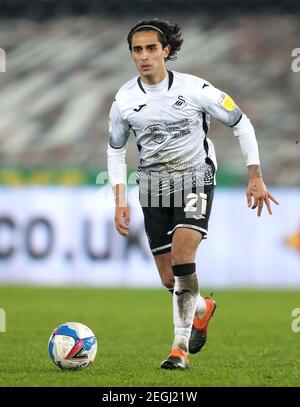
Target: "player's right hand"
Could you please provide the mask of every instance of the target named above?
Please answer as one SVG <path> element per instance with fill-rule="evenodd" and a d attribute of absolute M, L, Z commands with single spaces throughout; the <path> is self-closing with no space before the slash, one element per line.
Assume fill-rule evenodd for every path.
<path fill-rule="evenodd" d="M 130 219 L 130 208 L 127 206 L 116 206 L 115 211 L 115 216 L 114 221 L 115 219 L 115 225 L 117 230 L 120 235 L 126 237 L 128 236 Z"/>

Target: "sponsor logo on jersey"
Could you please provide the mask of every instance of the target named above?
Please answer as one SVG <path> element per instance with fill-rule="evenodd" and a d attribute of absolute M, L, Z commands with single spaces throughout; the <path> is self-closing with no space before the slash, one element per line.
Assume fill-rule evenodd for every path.
<path fill-rule="evenodd" d="M 185 108 L 186 102 L 183 96 L 179 95 L 181 96 L 178 96 L 178 98 L 172 106 L 177 109 L 182 109 L 184 106 Z"/>
<path fill-rule="evenodd" d="M 225 95 L 227 94 L 222 93 L 220 99 L 219 98 L 219 102 L 226 110 L 231 111 L 233 111 L 235 107 L 235 103 L 234 102 L 230 97 L 231 96 Z"/>
<path fill-rule="evenodd" d="M 136 112 L 139 112 L 143 107 L 148 106 L 146 104 L 142 104 L 141 106 L 140 104 L 138 108 L 137 108 L 132 109 Z"/>
<path fill-rule="evenodd" d="M 159 144 L 163 143 L 170 134 L 168 133 L 162 125 L 158 124 L 153 124 L 155 125 L 151 125 L 145 128 L 145 133 L 149 135 L 155 143 Z"/>

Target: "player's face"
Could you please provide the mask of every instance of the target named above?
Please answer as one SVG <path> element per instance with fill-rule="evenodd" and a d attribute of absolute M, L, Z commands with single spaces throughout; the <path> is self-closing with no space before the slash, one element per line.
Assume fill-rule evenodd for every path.
<path fill-rule="evenodd" d="M 132 46 L 132 56 L 138 70 L 143 80 L 147 83 L 158 83 L 163 80 L 166 74 L 165 59 L 168 55 L 170 50 L 169 46 L 163 48 L 161 43 L 158 38 L 158 33 L 155 31 L 141 31 L 133 34 L 131 46 Z"/>

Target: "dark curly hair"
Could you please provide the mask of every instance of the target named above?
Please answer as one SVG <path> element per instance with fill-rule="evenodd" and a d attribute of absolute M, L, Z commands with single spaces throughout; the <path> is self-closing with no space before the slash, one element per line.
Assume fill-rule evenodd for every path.
<path fill-rule="evenodd" d="M 175 60 L 177 57 L 177 53 L 180 49 L 184 39 L 181 39 L 181 30 L 178 24 L 176 23 L 173 24 L 167 21 L 160 20 L 156 18 L 154 19 L 141 21 L 134 26 L 130 31 L 128 35 L 127 39 L 129 46 L 130 51 L 132 51 L 132 37 L 135 32 L 142 31 L 148 31 L 152 30 L 157 32 L 159 40 L 164 49 L 168 44 L 170 47 L 170 51 L 168 56 L 165 60 Z M 151 26 L 156 28 L 151 29 L 151 27 L 141 27 L 143 26 Z"/>

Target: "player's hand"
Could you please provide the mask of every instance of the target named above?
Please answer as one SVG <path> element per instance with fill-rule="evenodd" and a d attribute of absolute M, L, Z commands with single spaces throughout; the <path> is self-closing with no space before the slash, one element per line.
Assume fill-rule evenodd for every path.
<path fill-rule="evenodd" d="M 121 236 L 127 237 L 128 235 L 130 219 L 130 208 L 127 206 L 116 206 L 115 211 L 115 225 L 118 232 Z"/>
<path fill-rule="evenodd" d="M 272 215 L 271 202 L 272 200 L 275 204 L 279 205 L 278 201 L 268 192 L 266 187 L 261 177 L 251 178 L 250 177 L 247 190 L 246 194 L 247 196 L 248 206 L 252 209 L 258 208 L 257 211 L 257 216 L 260 217 L 263 208 L 264 202 L 266 206 L 270 215 Z"/>

